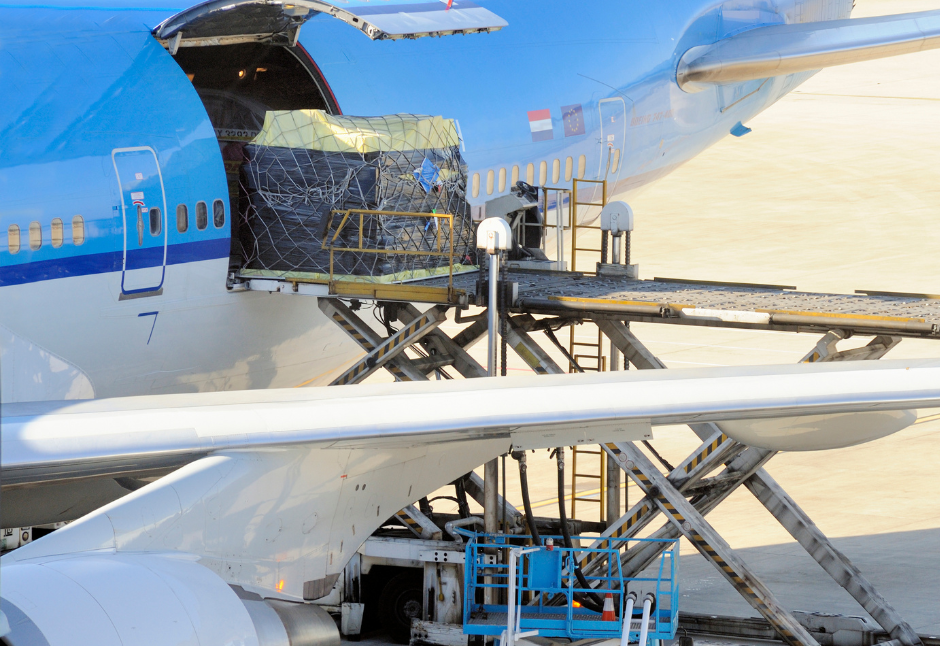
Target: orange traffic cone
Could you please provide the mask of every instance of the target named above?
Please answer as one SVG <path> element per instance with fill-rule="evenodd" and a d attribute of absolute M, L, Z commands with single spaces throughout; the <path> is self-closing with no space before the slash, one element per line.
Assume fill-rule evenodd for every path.
<path fill-rule="evenodd" d="M 602 621 L 616 621 L 616 617 L 614 607 L 612 592 L 607 592 L 605 597 L 602 617 Z"/>

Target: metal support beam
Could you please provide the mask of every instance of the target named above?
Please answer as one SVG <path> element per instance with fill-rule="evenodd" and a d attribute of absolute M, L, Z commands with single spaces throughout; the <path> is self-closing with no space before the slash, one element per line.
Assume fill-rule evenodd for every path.
<path fill-rule="evenodd" d="M 736 452 L 740 452 L 744 448 L 719 431 L 714 436 L 709 438 L 668 476 L 668 480 L 679 490 L 683 492 L 714 470 L 719 467 Z M 611 525 L 590 547 L 598 549 L 607 549 L 609 545 L 605 538 L 612 536 L 617 538 L 634 536 L 654 519 L 659 512 L 651 497 L 645 496 Z M 604 563 L 599 552 L 590 552 L 581 557 L 580 565 L 587 575 L 592 573 Z M 613 473 L 619 474 L 622 468 L 621 453 L 615 444 L 609 444 L 605 448 L 613 468 Z"/>
<path fill-rule="evenodd" d="M 510 528 L 520 528 L 524 527 L 524 514 L 497 493 L 497 508 L 501 518 L 504 514 L 507 524 Z M 470 472 L 463 480 L 465 490 L 468 496 L 469 496 L 482 506 L 485 504 L 484 493 L 484 479 L 474 472 Z"/>
<path fill-rule="evenodd" d="M 382 337 L 356 315 L 351 309 L 338 299 L 320 297 L 318 301 L 318 307 L 368 353 L 374 351 L 376 347 L 382 343 Z M 398 381 L 422 381 L 427 380 L 426 375 L 411 364 L 410 360 L 404 354 L 393 357 L 385 367 Z"/>
<path fill-rule="evenodd" d="M 609 527 L 615 524 L 621 516 L 620 485 L 620 472 L 612 457 L 606 456 L 607 463 L 605 472 L 606 478 L 604 485 L 606 488 L 606 525 Z"/>
<path fill-rule="evenodd" d="M 434 329 L 423 339 L 427 344 L 435 346 L 439 353 L 448 355 L 453 358 L 453 367 L 465 378 L 487 377 L 487 370 L 475 360 L 469 354 L 462 346 L 439 329 Z M 417 318 L 421 313 L 415 306 L 410 304 L 400 304 L 400 309 L 413 319 Z"/>
<path fill-rule="evenodd" d="M 437 305 L 433 307 L 420 317 L 407 324 L 399 331 L 379 344 L 365 357 L 361 359 L 339 377 L 333 381 L 331 385 L 342 385 L 358 383 L 382 367 L 404 351 L 409 346 L 415 343 L 442 323 L 446 318 L 446 306 Z"/>
<path fill-rule="evenodd" d="M 442 530 L 429 518 L 414 505 L 409 505 L 396 513 L 396 517 L 400 522 L 417 536 L 424 539 L 442 540 Z"/>
<path fill-rule="evenodd" d="M 691 502 L 702 516 L 707 515 L 729 496 L 735 489 L 774 456 L 775 452 L 749 447 L 732 459 L 721 473 L 712 480 L 719 482 L 725 482 L 724 486 L 710 489 L 707 493 L 694 497 Z M 658 557 L 661 549 L 656 543 L 644 543 L 631 549 L 620 558 L 624 576 L 633 576 L 644 569 Z M 680 537 L 680 533 L 673 524 L 667 523 L 649 537 L 654 538 L 673 539 Z M 690 482 L 689 488 L 695 483 Z"/>
<path fill-rule="evenodd" d="M 494 533 L 498 532 L 498 502 L 499 498 L 498 487 L 498 477 L 499 463 L 497 458 L 485 463 L 484 468 L 484 481 L 483 485 L 484 493 L 483 497 L 484 515 L 484 531 L 488 533 Z"/>
<path fill-rule="evenodd" d="M 850 561 L 845 555 L 835 548 L 809 517 L 766 471 L 761 469 L 743 483 L 755 496 L 836 582 L 840 584 L 889 634 L 894 639 L 904 646 L 921 646 L 921 640 L 913 629 Z"/>
<path fill-rule="evenodd" d="M 474 345 L 486 335 L 488 330 L 488 325 L 485 318 L 474 322 L 468 327 L 461 331 L 453 340 L 456 344 L 466 350 L 470 348 Z"/>
<path fill-rule="evenodd" d="M 508 318 L 509 324 L 506 337 L 507 342 L 523 360 L 538 374 L 566 374 L 568 370 L 563 370 L 541 347 L 527 332 L 526 325 L 532 318 L 529 314 Z"/>
<path fill-rule="evenodd" d="M 631 443 L 617 443 L 620 453 L 627 458 L 620 462 L 634 480 L 646 493 L 654 498 L 655 503 L 668 518 L 675 528 L 696 547 L 741 594 L 748 603 L 771 623 L 784 640 L 792 646 L 818 646 L 818 642 L 810 634 L 776 599 L 770 590 L 755 576 L 718 533 L 691 504 L 656 468 L 642 452 Z"/>
<path fill-rule="evenodd" d="M 598 327 L 624 355 L 628 361 L 639 369 L 665 369 L 665 365 L 643 345 L 621 321 L 610 319 L 599 318 L 594 320 Z"/>
<path fill-rule="evenodd" d="M 920 646 L 921 642 L 914 630 L 846 557 L 839 552 L 811 520 L 762 467 L 775 453 L 751 448 L 741 455 L 759 466 L 752 471 L 750 464 L 745 468 L 732 462 L 727 471 L 716 478 L 716 484 L 724 480 L 727 486 L 693 499 L 696 509 L 704 515 L 716 506 L 743 482 L 748 488 L 835 581 L 847 591 L 894 639 L 898 639 L 904 646 Z M 800 362 L 820 362 L 879 359 L 901 342 L 901 337 L 881 336 L 873 338 L 866 346 L 843 351 L 838 350 L 837 343 L 847 335 L 840 330 L 830 330 Z M 653 354 L 621 324 L 615 321 L 599 321 L 598 325 L 638 368 L 665 367 Z M 641 550 L 631 558 L 632 563 L 624 565 L 624 573 L 639 571 L 657 555 L 644 545 Z M 689 425 L 702 438 L 721 430 L 719 424 L 707 423 Z M 752 475 L 742 478 L 733 476 L 750 471 Z"/>
<path fill-rule="evenodd" d="M 431 356 L 418 358 L 411 361 L 414 366 L 426 375 L 445 367 L 453 365 L 454 359 L 449 355 L 437 352 L 431 354 Z"/>

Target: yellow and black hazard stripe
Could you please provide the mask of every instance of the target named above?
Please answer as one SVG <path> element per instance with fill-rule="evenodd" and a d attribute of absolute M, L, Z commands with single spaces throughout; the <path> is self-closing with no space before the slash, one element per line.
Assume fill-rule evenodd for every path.
<path fill-rule="evenodd" d="M 361 361 L 348 371 L 335 380 L 331 385 L 346 385 L 355 381 L 357 378 L 370 369 L 370 367 L 365 360 Z"/>
<path fill-rule="evenodd" d="M 716 551 L 694 528 L 687 529 L 683 528 L 683 531 L 702 553 L 720 567 L 722 571 L 726 573 L 739 592 L 748 599 L 752 606 L 760 612 L 783 638 L 792 646 L 809 646 L 784 625 L 779 622 L 761 597 L 753 589 Z M 679 510 L 661 494 L 657 493 L 655 498 L 680 527 L 687 521 Z M 653 489 L 654 484 L 635 464 L 630 470 L 647 494 Z M 616 456 L 622 453 L 613 442 L 606 445 Z M 720 443 L 727 437 L 723 435 L 716 442 Z M 712 453 L 713 449 L 707 451 Z"/>
<path fill-rule="evenodd" d="M 621 525 L 617 527 L 602 541 L 596 547 L 596 549 L 607 549 L 611 544 L 610 538 L 620 538 L 626 533 L 644 516 L 651 511 L 651 506 L 645 503 Z M 590 552 L 583 557 L 579 563 L 579 565 L 582 569 L 594 561 L 604 556 L 601 552 Z"/>
<path fill-rule="evenodd" d="M 380 360 L 412 336 L 421 328 L 427 325 L 431 319 L 428 315 L 424 315 L 415 320 L 407 326 L 399 331 L 379 348 L 374 358 L 376 362 Z"/>
<path fill-rule="evenodd" d="M 774 614 L 766 604 L 761 596 L 756 593 L 753 589 L 738 573 L 734 568 L 727 563 L 701 534 L 691 527 L 684 532 L 697 548 L 720 568 L 728 577 L 741 594 L 748 600 L 751 605 L 763 615 L 786 641 L 793 646 L 808 646 L 786 627 L 774 618 Z M 681 527 L 686 520 L 673 504 L 660 495 L 658 498 L 663 506 Z"/>
<path fill-rule="evenodd" d="M 366 337 L 359 332 L 357 328 L 348 321 L 338 312 L 334 312 L 332 318 L 358 343 L 368 352 L 372 352 L 376 348 Z M 397 378 L 402 381 L 410 381 L 411 379 L 401 370 L 395 366 L 387 366 L 388 370 Z M 359 369 L 354 375 L 344 375 L 342 379 L 335 382 L 331 385 L 344 385 L 363 372 Z M 362 367 L 357 365 L 357 369 Z"/>
<path fill-rule="evenodd" d="M 706 458 L 710 455 L 721 445 L 728 440 L 728 436 L 722 434 L 708 445 L 687 464 L 684 470 L 686 475 Z"/>
<path fill-rule="evenodd" d="M 334 312 L 331 317 L 358 343 L 369 352 L 373 351 L 375 346 L 359 332 L 357 328 L 348 321 L 338 312 Z"/>
<path fill-rule="evenodd" d="M 396 517 L 407 527 L 419 535 L 421 534 L 421 529 L 419 523 L 414 519 L 404 510 L 401 510 L 396 513 Z"/>

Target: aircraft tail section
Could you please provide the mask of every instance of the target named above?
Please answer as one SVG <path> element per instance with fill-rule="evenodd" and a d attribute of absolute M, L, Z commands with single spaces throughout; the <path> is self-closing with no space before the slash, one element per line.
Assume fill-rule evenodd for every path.
<path fill-rule="evenodd" d="M 940 10 L 898 15 L 760 27 L 736 34 L 710 45 L 694 47 L 681 56 L 677 71 L 677 83 L 686 92 L 697 92 L 714 85 L 722 85 L 822 69 L 827 67 L 882 58 L 940 47 Z"/>

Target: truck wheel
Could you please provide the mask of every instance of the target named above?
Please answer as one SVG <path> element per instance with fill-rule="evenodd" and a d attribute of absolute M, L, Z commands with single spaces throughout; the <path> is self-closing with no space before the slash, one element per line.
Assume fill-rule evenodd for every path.
<path fill-rule="evenodd" d="M 397 643 L 406 644 L 410 642 L 412 619 L 421 619 L 423 608 L 423 597 L 422 593 L 423 577 L 419 574 L 407 572 L 396 575 L 387 582 L 379 598 L 379 611 L 380 621 L 390 637 Z"/>

